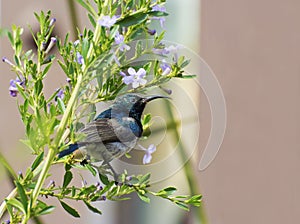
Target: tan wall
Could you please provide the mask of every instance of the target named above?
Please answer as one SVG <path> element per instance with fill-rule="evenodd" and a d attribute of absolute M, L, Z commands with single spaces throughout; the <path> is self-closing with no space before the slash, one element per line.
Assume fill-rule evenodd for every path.
<path fill-rule="evenodd" d="M 300 198 L 299 188 L 300 184 L 299 172 L 300 156 L 299 144 L 300 122 L 300 104 L 299 100 L 300 88 L 300 62 L 299 58 L 300 46 L 300 1 L 290 0 L 285 1 L 261 0 L 202 0 L 201 56 L 205 59 L 215 72 L 222 86 L 227 101 L 228 117 L 228 125 L 224 142 L 216 159 L 208 169 L 201 173 L 201 184 L 210 221 L 214 224 L 266 224 L 299 223 L 300 206 L 298 202 Z"/>

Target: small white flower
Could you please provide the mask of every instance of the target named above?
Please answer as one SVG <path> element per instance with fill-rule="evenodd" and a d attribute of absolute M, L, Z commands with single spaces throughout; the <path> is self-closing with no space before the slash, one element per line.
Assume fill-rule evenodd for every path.
<path fill-rule="evenodd" d="M 106 16 L 102 16 L 98 21 L 98 24 L 104 27 L 110 28 L 112 26 L 116 23 L 117 19 L 117 17 L 115 15 L 111 17 L 107 15 Z"/>
<path fill-rule="evenodd" d="M 147 164 L 151 162 L 152 156 L 152 152 L 153 154 L 156 150 L 156 146 L 153 144 L 151 144 L 147 149 L 140 145 L 139 146 L 141 149 L 145 151 L 145 154 L 143 158 L 143 164 Z"/>
<path fill-rule="evenodd" d="M 138 87 L 146 84 L 147 82 L 147 80 L 143 78 L 146 76 L 146 72 L 144 68 L 141 68 L 136 72 L 134 68 L 130 67 L 128 70 L 128 72 L 129 76 L 124 76 L 122 80 L 124 84 L 128 85 L 131 84 L 133 88 L 138 88 Z"/>

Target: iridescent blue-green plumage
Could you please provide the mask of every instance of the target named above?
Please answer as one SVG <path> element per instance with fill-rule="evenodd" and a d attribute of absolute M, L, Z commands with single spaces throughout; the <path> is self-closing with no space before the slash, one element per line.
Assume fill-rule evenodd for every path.
<path fill-rule="evenodd" d="M 141 122 L 141 117 L 147 103 L 152 100 L 159 98 L 165 98 L 162 96 L 157 96 L 143 97 L 136 94 L 127 94 L 117 98 L 113 104 L 106 110 L 100 113 L 95 119 L 95 120 L 87 124 L 80 132 L 86 135 L 85 139 L 81 142 L 74 143 L 69 145 L 68 149 L 61 151 L 58 155 L 59 159 L 70 154 L 79 149 L 93 161 L 104 161 L 108 162 L 123 155 L 131 150 L 135 146 L 138 139 L 142 136 L 143 130 Z"/>

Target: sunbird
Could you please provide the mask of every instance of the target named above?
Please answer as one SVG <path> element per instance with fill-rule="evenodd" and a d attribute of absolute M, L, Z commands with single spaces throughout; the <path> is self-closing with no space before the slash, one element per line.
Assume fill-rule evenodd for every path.
<path fill-rule="evenodd" d="M 72 153 L 77 150 L 78 150 L 92 162 L 97 162 L 102 161 L 109 166 L 116 179 L 117 175 L 109 163 L 109 162 L 116 158 L 118 158 L 131 151 L 135 147 L 138 140 L 143 135 L 143 127 L 141 121 L 141 117 L 147 103 L 155 99 L 164 98 L 169 98 L 169 97 L 157 95 L 145 97 L 137 94 L 125 94 L 115 99 L 114 103 L 106 110 L 102 112 L 91 122 L 85 125 L 79 132 L 84 134 L 85 138 L 81 141 L 76 143 L 70 144 L 66 150 L 60 151 L 57 158 L 61 158 Z"/>

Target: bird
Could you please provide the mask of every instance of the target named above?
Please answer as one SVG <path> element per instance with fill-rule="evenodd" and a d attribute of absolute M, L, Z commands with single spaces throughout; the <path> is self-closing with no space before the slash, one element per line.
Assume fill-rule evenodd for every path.
<path fill-rule="evenodd" d="M 70 154 L 78 150 L 92 162 L 97 162 L 102 161 L 109 166 L 116 180 L 118 175 L 116 173 L 109 163 L 114 159 L 119 158 L 132 150 L 143 133 L 143 128 L 141 118 L 146 105 L 153 100 L 161 98 L 168 98 L 170 97 L 157 95 L 145 96 L 133 93 L 129 93 L 117 97 L 113 103 L 109 108 L 102 112 L 91 122 L 86 124 L 85 127 L 78 131 L 79 133 L 83 133 L 85 137 L 82 141 L 70 144 L 68 148 L 58 153 L 58 158 L 61 158 Z"/>

